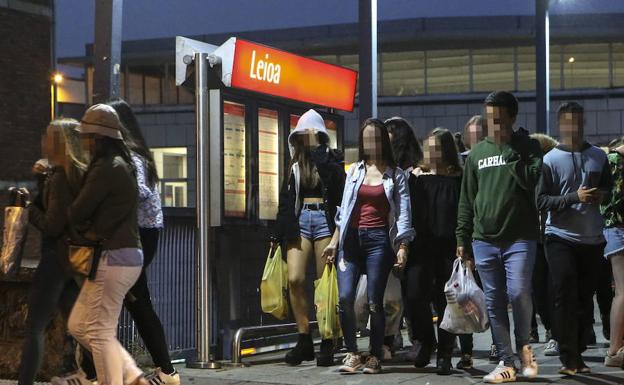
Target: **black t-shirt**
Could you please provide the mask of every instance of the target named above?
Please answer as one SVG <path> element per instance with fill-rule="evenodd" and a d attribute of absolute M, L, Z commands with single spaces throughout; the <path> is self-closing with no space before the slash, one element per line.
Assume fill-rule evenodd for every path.
<path fill-rule="evenodd" d="M 412 223 L 417 235 L 417 239 L 426 239 L 432 237 L 450 239 L 454 240 L 457 223 L 457 216 L 462 176 L 422 175 L 417 177 L 410 173 L 409 183 L 412 211 Z"/>

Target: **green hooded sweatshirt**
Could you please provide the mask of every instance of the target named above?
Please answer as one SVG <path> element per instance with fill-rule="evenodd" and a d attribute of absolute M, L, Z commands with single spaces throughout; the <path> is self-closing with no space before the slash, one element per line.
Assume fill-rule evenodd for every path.
<path fill-rule="evenodd" d="M 463 246 L 470 249 L 471 241 L 475 239 L 497 244 L 508 244 L 518 240 L 538 240 L 539 226 L 535 197 L 535 192 L 541 172 L 542 156 L 539 142 L 529 137 L 525 132 L 514 132 L 509 144 L 497 145 L 488 137 L 473 147 L 466 161 L 462 182 L 458 214 L 458 224 L 456 233 L 458 246 Z"/>

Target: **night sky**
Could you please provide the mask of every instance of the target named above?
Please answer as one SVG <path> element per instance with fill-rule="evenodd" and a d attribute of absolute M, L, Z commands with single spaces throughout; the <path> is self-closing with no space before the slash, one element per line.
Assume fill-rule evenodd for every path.
<path fill-rule="evenodd" d="M 357 22 L 357 0 L 125 0 L 124 5 L 123 40 L 240 31 Z M 424 17 L 499 15 L 529 15 L 534 13 L 534 0 L 378 0 L 379 20 Z M 57 0 L 57 56 L 62 57 L 84 55 L 84 45 L 93 41 L 94 0 Z M 551 7 L 551 13 L 607 13 L 624 12 L 624 0 L 550 0 L 554 3 Z"/>

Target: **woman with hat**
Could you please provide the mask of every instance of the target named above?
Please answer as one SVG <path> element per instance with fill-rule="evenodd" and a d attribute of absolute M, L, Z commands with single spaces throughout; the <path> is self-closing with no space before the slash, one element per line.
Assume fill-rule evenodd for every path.
<path fill-rule="evenodd" d="M 96 104 L 87 110 L 78 127 L 84 143 L 92 155 L 92 159 L 77 197 L 68 209 L 69 224 L 87 240 L 101 244 L 102 252 L 94 278 L 85 281 L 69 319 L 69 332 L 80 342 L 92 351 L 99 385 L 148 385 L 133 359 L 116 338 L 117 325 L 124 298 L 141 273 L 143 261 L 137 218 L 138 190 L 132 158 L 123 141 L 119 117 L 112 107 L 102 104 Z"/>

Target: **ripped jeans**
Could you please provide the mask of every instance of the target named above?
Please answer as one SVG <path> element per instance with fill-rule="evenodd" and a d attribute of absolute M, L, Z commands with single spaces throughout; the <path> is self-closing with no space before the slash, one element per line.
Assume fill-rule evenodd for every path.
<path fill-rule="evenodd" d="M 378 227 L 376 228 L 349 228 L 339 254 L 337 264 L 337 272 L 339 296 L 340 320 L 346 346 L 348 352 L 357 352 L 356 327 L 356 320 L 354 306 L 357 285 L 361 274 L 367 274 L 367 292 L 371 318 L 370 322 L 371 328 L 370 339 L 371 353 L 378 358 L 382 358 L 382 349 L 385 331 L 385 317 L 383 305 L 383 298 L 389 275 L 395 261 L 394 253 L 390 244 L 389 232 L 387 227 Z"/>

